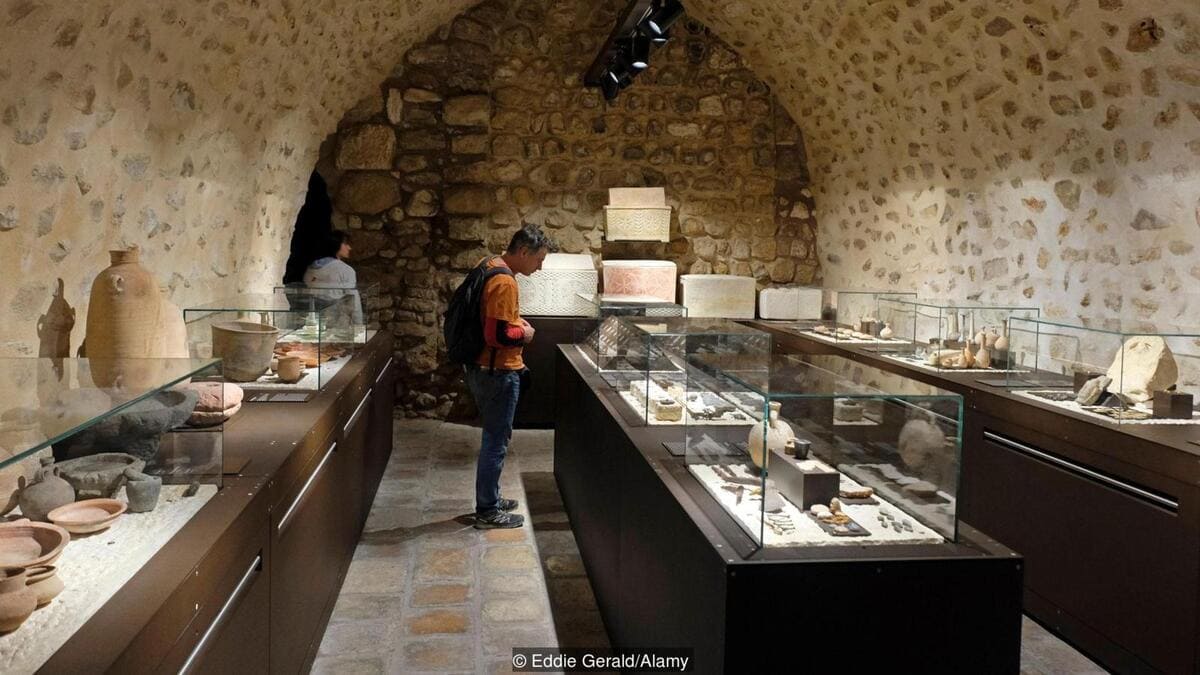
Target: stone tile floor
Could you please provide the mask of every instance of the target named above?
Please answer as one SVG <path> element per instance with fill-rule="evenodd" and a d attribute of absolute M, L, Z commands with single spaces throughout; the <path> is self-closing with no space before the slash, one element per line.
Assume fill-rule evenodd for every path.
<path fill-rule="evenodd" d="M 516 431 L 502 478 L 502 494 L 522 501 L 519 510 L 529 521 L 524 529 L 481 532 L 472 528 L 469 515 L 473 510 L 474 463 L 480 435 L 477 428 L 425 420 L 401 420 L 396 423 L 395 448 L 320 648 L 313 672 L 339 674 L 444 672 L 511 673 L 510 650 L 515 646 L 608 647 L 608 641 L 552 474 L 552 431 Z M 1104 673 L 1099 667 L 1028 619 L 1024 620 L 1021 671 L 1028 675 Z"/>

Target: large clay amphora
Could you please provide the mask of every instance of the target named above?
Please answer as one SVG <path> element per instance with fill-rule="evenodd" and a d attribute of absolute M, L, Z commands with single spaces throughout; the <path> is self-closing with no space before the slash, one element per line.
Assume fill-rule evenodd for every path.
<path fill-rule="evenodd" d="M 122 359 L 144 359 L 161 355 L 162 345 L 160 314 L 162 306 L 158 283 L 151 273 L 139 263 L 140 253 L 136 246 L 126 250 L 110 251 L 111 265 L 98 275 L 92 284 L 86 323 L 86 355 L 91 361 L 93 382 L 97 387 L 135 389 L 155 385 L 155 369 L 152 364 L 127 361 Z"/>
<path fill-rule="evenodd" d="M 769 405 L 768 419 L 766 424 L 760 422 L 753 425 L 750 430 L 748 441 L 748 449 L 752 462 L 761 469 L 766 468 L 769 456 L 772 450 L 784 450 L 790 440 L 795 439 L 795 433 L 788 423 L 779 419 L 781 403 L 772 401 Z"/>

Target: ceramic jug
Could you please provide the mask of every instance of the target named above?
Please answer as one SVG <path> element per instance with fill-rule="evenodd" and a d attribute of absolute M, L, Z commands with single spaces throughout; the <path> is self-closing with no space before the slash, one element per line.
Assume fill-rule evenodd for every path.
<path fill-rule="evenodd" d="M 795 438 L 795 433 L 788 423 L 779 419 L 779 413 L 781 409 L 781 403 L 773 402 L 769 406 L 768 424 L 756 423 L 751 427 L 748 440 L 748 451 L 754 464 L 760 468 L 766 468 L 769 455 L 772 450 L 785 451 L 789 441 Z"/>
<path fill-rule="evenodd" d="M 139 249 L 134 247 L 127 250 L 110 251 L 111 265 L 97 275 L 92 284 L 87 315 L 85 344 L 86 356 L 93 361 L 91 373 L 94 384 L 102 388 L 119 387 L 135 388 L 152 385 L 155 375 L 152 371 L 155 364 L 146 357 L 161 357 L 163 341 L 160 322 L 162 303 L 157 282 L 151 273 L 141 265 Z M 132 359 L 126 362 L 114 362 L 110 359 Z"/>
<path fill-rule="evenodd" d="M 17 629 L 33 612 L 37 606 L 37 595 L 35 591 L 27 587 L 27 571 L 22 568 L 3 568 L 0 572 L 0 616 L 0 632 L 7 633 Z"/>
<path fill-rule="evenodd" d="M 18 499 L 22 515 L 31 520 L 46 522 L 48 513 L 52 510 L 75 501 L 75 491 L 71 484 L 59 476 L 57 467 L 50 465 L 39 468 L 34 482 L 23 486 Z"/>

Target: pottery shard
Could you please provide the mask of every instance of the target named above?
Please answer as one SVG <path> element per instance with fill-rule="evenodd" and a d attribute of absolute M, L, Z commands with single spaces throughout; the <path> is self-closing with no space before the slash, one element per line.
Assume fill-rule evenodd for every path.
<path fill-rule="evenodd" d="M 1079 405 L 1093 405 L 1099 400 L 1101 396 L 1112 381 L 1108 376 L 1098 376 L 1086 382 L 1081 388 L 1075 400 Z"/>
<path fill-rule="evenodd" d="M 391 168 L 396 146 L 396 138 L 391 126 L 368 124 L 354 128 L 340 136 L 336 165 L 340 170 L 387 170 Z"/>
<path fill-rule="evenodd" d="M 399 184 L 389 174 L 372 172 L 348 172 L 341 181 L 335 199 L 335 205 L 340 212 L 363 215 L 374 215 L 384 211 L 401 201 L 402 195 Z"/>
<path fill-rule="evenodd" d="M 1178 377 L 1178 368 L 1172 353 L 1163 338 L 1155 336 L 1136 336 L 1128 339 L 1105 375 L 1113 380 L 1107 387 L 1108 391 L 1125 397 L 1135 402 L 1146 402 L 1152 399 L 1153 392 L 1166 390 L 1174 384 Z"/>

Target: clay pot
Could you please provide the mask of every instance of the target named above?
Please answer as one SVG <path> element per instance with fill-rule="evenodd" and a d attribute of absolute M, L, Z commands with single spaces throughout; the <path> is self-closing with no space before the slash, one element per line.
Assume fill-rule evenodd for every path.
<path fill-rule="evenodd" d="M 112 497 L 125 481 L 124 471 L 131 467 L 140 472 L 145 465 L 145 461 L 124 453 L 103 453 L 60 462 L 56 465 L 61 476 L 74 487 L 79 499 L 104 498 Z"/>
<path fill-rule="evenodd" d="M 55 458 L 59 460 L 71 459 L 89 454 L 108 452 L 123 452 L 147 460 L 151 459 L 157 454 L 162 435 L 188 420 L 196 406 L 200 394 L 193 389 L 182 388 L 158 392 L 125 408 L 119 412 L 54 444 L 53 449 Z"/>
<path fill-rule="evenodd" d="M 222 367 L 225 378 L 236 382 L 248 382 L 257 380 L 269 367 L 279 329 L 269 325 L 246 321 L 231 321 L 212 324 L 212 357 L 223 359 Z"/>
<path fill-rule="evenodd" d="M 975 366 L 978 368 L 991 368 L 991 352 L 986 346 L 982 346 L 975 355 Z"/>
<path fill-rule="evenodd" d="M 304 363 L 300 356 L 284 356 L 278 358 L 278 362 L 276 370 L 277 375 L 281 382 L 292 383 L 298 382 L 303 376 L 304 372 Z"/>
<path fill-rule="evenodd" d="M 37 605 L 39 608 L 47 604 L 64 590 L 65 584 L 57 574 L 57 570 L 55 566 L 46 565 L 29 568 L 27 576 L 27 586 L 35 593 Z"/>
<path fill-rule="evenodd" d="M 151 512 L 155 509 L 160 496 L 162 481 L 161 477 L 144 474 L 139 471 L 130 468 L 125 471 L 126 480 L 126 495 L 128 503 L 128 510 L 133 513 Z"/>
<path fill-rule="evenodd" d="M 885 323 L 883 329 L 879 333 L 879 337 L 885 339 L 890 339 L 894 337 L 894 331 L 892 328 L 890 323 Z"/>
<path fill-rule="evenodd" d="M 6 633 L 17 629 L 33 612 L 37 606 L 37 594 L 27 586 L 27 573 L 25 569 L 17 568 L 4 568 L 0 573 L 0 628 L 0 632 Z"/>
<path fill-rule="evenodd" d="M 46 521 L 49 512 L 75 500 L 75 490 L 68 482 L 59 476 L 58 468 L 52 465 L 40 468 L 33 483 L 22 486 L 19 497 L 19 503 L 23 517 L 37 521 Z"/>
<path fill-rule="evenodd" d="M 140 255 L 138 247 L 110 252 L 111 265 L 96 276 L 91 288 L 86 325 L 86 355 L 91 361 L 92 376 L 96 385 L 103 388 L 118 387 L 141 388 L 152 386 L 158 364 L 148 361 L 147 357 L 159 356 L 162 345 L 160 318 L 162 306 L 158 283 L 151 273 L 139 263 Z"/>
<path fill-rule="evenodd" d="M 748 449 L 752 462 L 761 469 L 766 468 L 768 459 L 772 450 L 786 451 L 788 445 L 795 437 L 795 433 L 788 423 L 779 419 L 779 413 L 781 409 L 781 403 L 773 402 L 769 404 L 768 420 L 766 424 L 756 423 L 750 429 L 748 441 Z"/>

